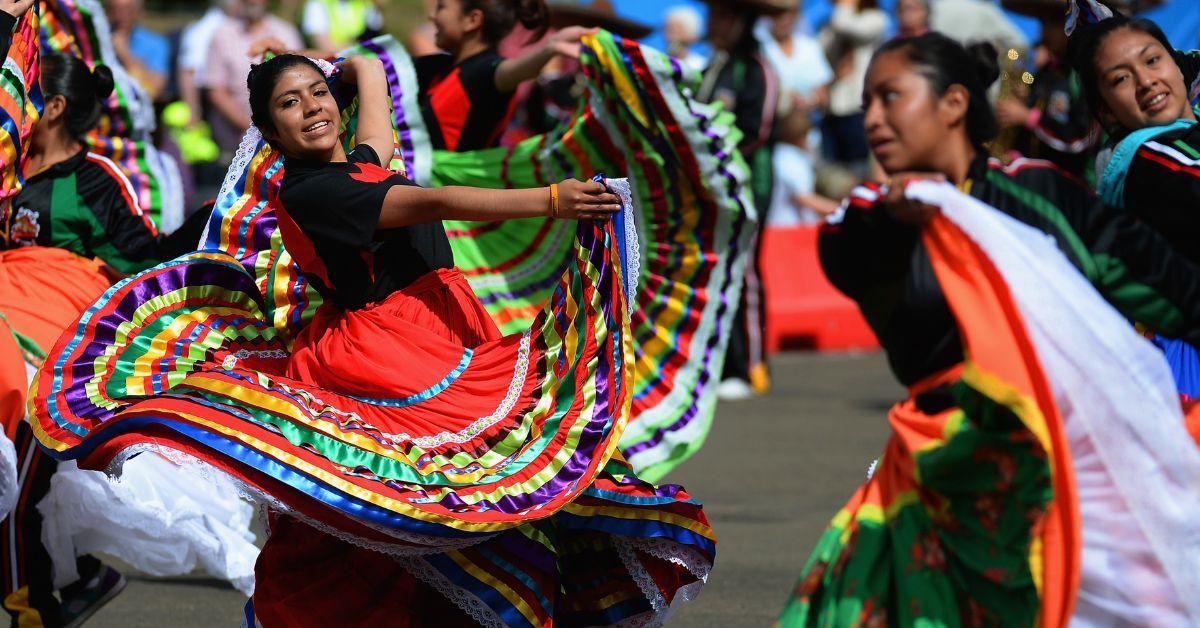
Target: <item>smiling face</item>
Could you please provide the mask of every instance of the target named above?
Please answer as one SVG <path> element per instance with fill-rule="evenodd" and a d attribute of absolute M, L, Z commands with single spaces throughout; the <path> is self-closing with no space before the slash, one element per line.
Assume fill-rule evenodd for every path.
<path fill-rule="evenodd" d="M 461 0 L 437 0 L 432 12 L 428 17 L 436 29 L 435 43 L 439 49 L 455 54 L 459 51 L 467 34 L 482 27 L 483 13 L 480 9 L 465 11 Z"/>
<path fill-rule="evenodd" d="M 927 77 L 914 70 L 903 51 L 896 50 L 880 54 L 873 60 L 867 74 L 863 97 L 865 131 L 871 150 L 883 169 L 889 173 L 942 171 L 938 164 L 951 140 L 965 138 L 965 116 L 969 96 L 961 85 L 952 85 L 942 97 L 935 93 Z"/>
<path fill-rule="evenodd" d="M 1125 27 L 1110 33 L 1098 48 L 1095 61 L 1097 86 L 1103 106 L 1101 114 L 1110 121 L 1115 121 L 1127 129 L 1132 130 L 1171 123 L 1181 118 L 1193 118 L 1182 73 L 1170 54 L 1156 38 L 1133 28 Z"/>
<path fill-rule="evenodd" d="M 340 112 L 323 75 L 307 65 L 294 65 L 284 70 L 279 76 L 272 91 L 268 105 L 271 122 L 274 128 L 263 130 L 264 135 L 274 147 L 289 157 L 320 161 L 330 161 L 337 150 Z"/>

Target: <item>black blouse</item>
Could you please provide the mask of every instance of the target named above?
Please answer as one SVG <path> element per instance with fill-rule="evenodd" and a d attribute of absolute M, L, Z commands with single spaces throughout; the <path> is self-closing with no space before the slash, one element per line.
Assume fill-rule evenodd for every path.
<path fill-rule="evenodd" d="M 381 166 L 378 156 L 369 145 L 360 144 L 348 156 L 348 162 L 317 163 L 287 158 L 279 195 L 282 207 L 278 219 L 285 246 L 308 278 L 323 297 L 346 309 L 357 309 L 371 303 L 381 301 L 431 271 L 454 266 L 453 253 L 441 222 L 391 229 L 377 229 L 385 197 L 391 188 L 398 185 L 415 185 L 412 181 Z"/>
<path fill-rule="evenodd" d="M 439 54 L 420 57 L 413 59 L 420 90 L 419 99 L 423 117 L 430 132 L 434 149 L 462 152 L 495 147 L 506 128 L 515 108 L 514 92 L 502 92 L 495 86 L 495 75 L 504 58 L 497 52 L 489 49 L 474 55 L 455 65 L 450 54 Z"/>
<path fill-rule="evenodd" d="M 1106 299 L 1127 317 L 1168 336 L 1200 342 L 1200 268 L 1176 250 L 1153 229 L 1137 221 L 1127 212 L 1105 206 L 1082 182 L 1043 160 L 1019 160 L 1007 168 L 981 157 L 972 165 L 970 195 L 1051 236 L 1068 258 L 1093 284 Z M 888 355 L 889 364 L 900 382 L 910 386 L 965 359 L 959 332 L 917 228 L 895 222 L 883 207 L 878 186 L 863 186 L 853 193 L 840 223 L 824 225 L 820 238 L 820 257 L 831 283 L 856 301 Z"/>

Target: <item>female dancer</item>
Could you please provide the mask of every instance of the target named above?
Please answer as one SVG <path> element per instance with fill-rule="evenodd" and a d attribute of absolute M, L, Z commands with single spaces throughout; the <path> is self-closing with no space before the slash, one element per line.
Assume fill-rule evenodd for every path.
<path fill-rule="evenodd" d="M 443 53 L 413 57 L 420 92 L 419 105 L 434 149 L 461 152 L 490 148 L 497 145 L 514 112 L 516 89 L 522 82 L 533 79 L 556 56 L 578 58 L 581 37 L 597 30 L 574 26 L 555 31 L 546 41 L 519 57 L 507 59 L 500 55 L 497 47 L 519 24 L 531 31 L 530 41 L 541 39 L 549 26 L 549 11 L 544 0 L 437 0 L 428 18 L 436 30 L 436 45 Z M 310 57 L 332 57 L 339 51 L 322 49 L 295 51 L 278 39 L 266 38 L 255 43 L 249 52 L 252 58 L 267 52 L 278 54 L 298 51 Z"/>
<path fill-rule="evenodd" d="M 475 619 L 488 624 L 539 625 L 548 622 L 603 624 L 666 614 L 673 602 L 688 598 L 707 574 L 713 539 L 699 506 L 677 487 L 654 488 L 637 480 L 613 454 L 629 413 L 629 322 L 617 262 L 606 243 L 619 240 L 608 227 L 581 222 L 569 266 L 546 310 L 527 333 L 502 337 L 452 261 L 440 220 L 532 216 L 603 220 L 620 206 L 601 184 L 568 181 L 535 190 L 424 189 L 383 168 L 378 157 L 394 150 L 386 78 L 381 63 L 355 57 L 342 64 L 342 79 L 358 84 L 359 103 L 355 147 L 347 152 L 338 136 L 339 108 L 320 68 L 304 57 L 281 55 L 255 68 L 248 79 L 254 121 L 285 160 L 275 211 L 284 244 L 327 303 L 291 343 L 280 337 L 258 288 L 238 262 L 211 250 L 155 268 L 112 290 L 74 330 L 90 340 L 61 339 L 36 402 L 42 444 L 87 466 L 108 466 L 139 447 L 170 448 L 228 471 L 270 501 L 278 513 L 257 566 L 252 612 L 263 625 L 444 625 Z M 101 382 L 84 385 L 117 403 L 96 414 L 63 397 L 75 389 L 73 362 L 90 359 L 76 350 L 113 342 L 105 354 L 147 365 L 156 375 L 121 392 Z M 144 334 L 153 334 L 175 357 L 149 358 Z M 119 318 L 130 333 L 118 340 L 101 331 Z M 142 313 L 126 320 L 128 305 Z M 159 327 L 167 320 L 196 322 Z"/>
<path fill-rule="evenodd" d="M 46 105 L 41 118 L 34 127 L 25 168 L 26 186 L 14 200 L 8 223 L 6 248 L 35 245 L 62 248 L 86 258 L 99 258 L 118 276 L 141 270 L 155 263 L 159 232 L 140 208 L 129 181 L 113 162 L 86 149 L 82 137 L 97 124 L 102 102 L 114 89 L 113 75 L 106 66 L 100 65 L 93 71 L 77 58 L 56 52 L 42 57 L 42 86 Z"/>
<path fill-rule="evenodd" d="M 969 51 L 939 33 L 889 41 L 873 56 L 864 92 L 866 132 L 875 156 L 892 178 L 889 187 L 868 186 L 855 191 L 840 220 L 821 233 L 821 260 L 831 281 L 859 304 L 887 352 L 892 370 L 913 396 L 893 409 L 890 419 L 895 432 L 876 471 L 834 521 L 810 557 L 781 621 L 786 625 L 935 621 L 1028 626 L 1055 613 L 1055 592 L 1062 593 L 1057 562 L 1043 559 L 1056 547 L 1063 513 L 1073 512 L 1068 468 L 1050 467 L 1045 442 L 1028 431 L 1028 412 L 965 364 L 964 343 L 942 284 L 918 227 L 931 219 L 937 209 L 905 198 L 903 188 L 912 180 L 930 178 L 950 181 L 971 196 L 1050 236 L 1069 259 L 1115 307 L 1130 317 L 1192 340 L 1200 337 L 1200 277 L 1195 266 L 1174 251 L 1157 234 L 1120 212 L 1105 207 L 1079 182 L 1048 163 L 1019 160 L 1008 168 L 988 159 L 982 145 L 994 136 L 998 125 L 986 98 L 986 88 L 998 75 L 995 51 L 986 45 Z M 1164 608 L 1178 609 L 1179 600 L 1166 600 Z"/>
<path fill-rule="evenodd" d="M 1071 38 L 1076 67 L 1091 107 L 1110 135 L 1111 156 L 1098 172 L 1098 191 L 1107 203 L 1130 211 L 1163 234 L 1180 252 L 1200 262 L 1200 168 L 1200 129 L 1191 102 L 1190 88 L 1200 73 L 1200 55 L 1174 51 L 1162 30 L 1150 20 L 1131 20 L 1118 13 L 1094 24 L 1079 24 Z"/>
<path fill-rule="evenodd" d="M 1200 53 L 1174 51 L 1161 29 L 1151 21 L 1110 14 L 1102 5 L 1084 5 L 1080 14 L 1093 18 L 1075 25 L 1071 38 L 1074 61 L 1090 105 L 1109 134 L 1108 155 L 1098 167 L 1098 191 L 1106 202 L 1116 207 L 1124 208 L 1161 233 L 1180 253 L 1200 262 L 1200 166 L 1200 126 L 1191 101 L 1200 71 Z M 1175 375 L 1178 389 L 1185 399 L 1200 398 L 1200 353 L 1189 343 L 1157 337 L 1153 340 L 1164 351 Z"/>
<path fill-rule="evenodd" d="M 447 53 L 414 58 L 421 92 L 420 101 L 423 116 L 430 131 L 434 148 L 459 152 L 495 147 L 513 113 L 515 91 L 522 82 L 535 78 L 554 56 L 579 57 L 579 38 L 596 30 L 574 26 L 558 30 L 542 44 L 519 57 L 504 59 L 496 48 L 518 23 L 532 31 L 530 42 L 542 37 L 549 24 L 549 13 L 544 0 L 438 0 L 429 18 L 436 28 L 436 45 Z"/>
<path fill-rule="evenodd" d="M 88 259 L 98 259 L 109 276 L 117 279 L 194 248 L 204 216 L 194 218 L 168 236 L 161 236 L 149 216 L 143 211 L 129 179 L 115 162 L 86 148 L 85 135 L 95 129 L 101 114 L 102 102 L 114 89 L 113 73 L 103 64 L 92 70 L 80 59 L 63 53 L 48 53 L 41 57 L 41 85 L 46 105 L 30 136 L 25 164 L 25 186 L 14 199 L 6 217 L 0 249 L 34 246 L 61 248 Z"/>

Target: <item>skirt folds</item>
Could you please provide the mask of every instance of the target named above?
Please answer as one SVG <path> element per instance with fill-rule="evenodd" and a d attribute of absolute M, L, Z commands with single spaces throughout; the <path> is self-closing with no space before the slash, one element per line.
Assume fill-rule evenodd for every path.
<path fill-rule="evenodd" d="M 933 379 L 937 387 L 894 406 L 887 417 L 893 433 L 871 477 L 839 511 L 810 556 L 781 618 L 784 626 L 846 626 L 882 622 L 911 625 L 926 621 L 955 625 L 1031 625 L 1036 623 L 1041 603 L 1031 553 L 1052 497 L 1051 467 L 1037 439 L 1012 409 L 986 395 L 961 377 L 961 368 Z M 945 408 L 931 413 L 920 408 L 936 397 Z"/>
<path fill-rule="evenodd" d="M 329 585 L 324 596 L 305 596 L 311 612 L 286 616 L 285 597 L 268 581 L 278 576 L 289 537 L 320 555 L 328 543 L 349 543 L 392 568 L 397 562 L 422 585 L 393 590 L 372 603 L 403 612 L 425 603 L 429 586 L 479 622 L 512 625 L 664 617 L 673 602 L 693 596 L 709 570 L 716 542 L 700 506 L 677 486 L 656 487 L 638 480 L 618 456 L 616 446 L 630 413 L 632 352 L 620 249 L 612 225 L 579 225 L 569 265 L 541 316 L 524 332 L 502 337 L 458 271 L 437 271 L 379 303 L 351 313 L 322 308 L 289 347 L 276 331 L 256 280 L 238 260 L 218 252 L 198 253 L 164 264 L 114 287 L 59 340 L 37 384 L 35 432 L 54 457 L 78 459 L 85 468 L 116 469 L 131 454 L 154 448 L 188 455 L 228 474 L 285 518 L 259 561 L 255 611 L 283 623 L 312 623 L 322 605 L 340 605 L 346 574 L 352 563 L 312 576 Z"/>

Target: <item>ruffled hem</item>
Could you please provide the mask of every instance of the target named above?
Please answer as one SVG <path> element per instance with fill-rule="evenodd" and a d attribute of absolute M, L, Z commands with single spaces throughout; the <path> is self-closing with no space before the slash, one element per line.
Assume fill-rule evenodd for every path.
<path fill-rule="evenodd" d="M 53 562 L 55 588 L 77 581 L 76 555 L 100 553 L 120 558 L 124 563 L 145 574 L 158 577 L 187 575 L 199 568 L 212 577 L 227 581 L 244 594 L 254 593 L 254 566 L 258 553 L 250 527 L 255 508 L 244 500 L 229 481 L 210 474 L 197 473 L 192 467 L 171 462 L 156 453 L 146 452 L 123 463 L 120 478 L 109 478 L 100 472 L 81 470 L 72 463 L 62 463 L 52 479 L 49 492 L 37 506 L 44 520 L 42 540 Z"/>
<path fill-rule="evenodd" d="M 378 38 L 344 53 L 379 57 L 388 74 L 398 141 L 391 167 L 406 170 L 415 181 L 492 187 L 531 187 L 599 171 L 625 175 L 630 181 L 613 189 L 628 192 L 636 211 L 626 225 L 628 249 L 626 288 L 631 295 L 634 361 L 633 414 L 620 444 L 626 458 L 651 479 L 659 479 L 700 447 L 709 430 L 716 401 L 715 379 L 722 367 L 726 344 L 742 285 L 743 267 L 756 214 L 747 187 L 748 168 L 736 149 L 737 133 L 730 116 L 717 105 L 698 104 L 690 94 L 698 75 L 664 54 L 604 32 L 586 39 L 582 61 L 590 92 L 582 110 L 571 123 L 507 150 L 432 154 L 416 101 L 417 86 L 410 57 L 392 37 Z M 267 314 L 286 343 L 312 318 L 322 300 L 306 283 L 276 236 L 272 205 L 282 162 L 253 128 L 244 140 L 225 181 L 205 239 L 206 247 L 236 256 L 256 278 L 265 295 Z M 491 223 L 446 222 L 458 262 L 502 332 L 523 331 L 535 320 L 553 293 L 564 267 L 571 263 L 572 224 L 535 218 Z"/>
<path fill-rule="evenodd" d="M 401 333 L 404 341 L 439 358 L 361 373 L 371 383 L 395 381 L 396 396 L 345 394 L 287 377 L 289 352 L 266 317 L 255 281 L 237 261 L 219 253 L 199 253 L 162 265 L 113 287 L 59 340 L 37 382 L 36 410 L 35 433 L 52 455 L 102 469 L 148 447 L 178 451 L 230 475 L 245 490 L 336 537 L 370 549 L 433 565 L 458 587 L 483 600 L 509 623 L 539 625 L 548 618 L 576 612 L 611 623 L 650 613 L 665 613 L 673 600 L 689 597 L 711 561 L 716 542 L 700 507 L 677 487 L 647 485 L 611 459 L 630 409 L 628 315 L 616 219 L 612 224 L 579 224 L 573 259 L 543 317 L 526 333 L 458 348 L 436 332 L 404 331 L 404 314 L 388 300 L 367 311 L 332 318 L 347 347 L 372 342 L 373 333 Z M 588 587 L 563 597 L 553 576 L 530 578 L 531 570 L 518 567 L 513 578 L 528 586 L 526 602 L 508 607 L 496 581 L 477 574 L 497 567 L 493 548 L 518 538 L 531 525 L 559 531 L 568 539 L 586 535 L 601 549 L 573 561 L 581 583 L 603 581 L 603 566 L 619 559 L 614 537 L 655 538 L 679 546 L 676 562 L 647 557 L 641 586 L 655 585 L 665 604 L 637 596 L 613 605 L 602 591 Z M 355 324 L 382 312 L 395 321 L 379 332 L 356 332 Z M 328 370 L 363 367 L 351 354 Z M 540 550 L 556 556 L 567 546 L 551 541 Z M 638 592 L 636 576 L 619 578 Z M 564 599 L 580 608 L 577 612 L 559 608 Z M 314 326 L 314 337 L 325 338 L 326 327 Z M 314 340 L 304 336 L 298 345 L 306 351 Z M 405 373 L 425 376 L 411 382 Z M 418 295 L 429 306 L 431 294 Z"/>

